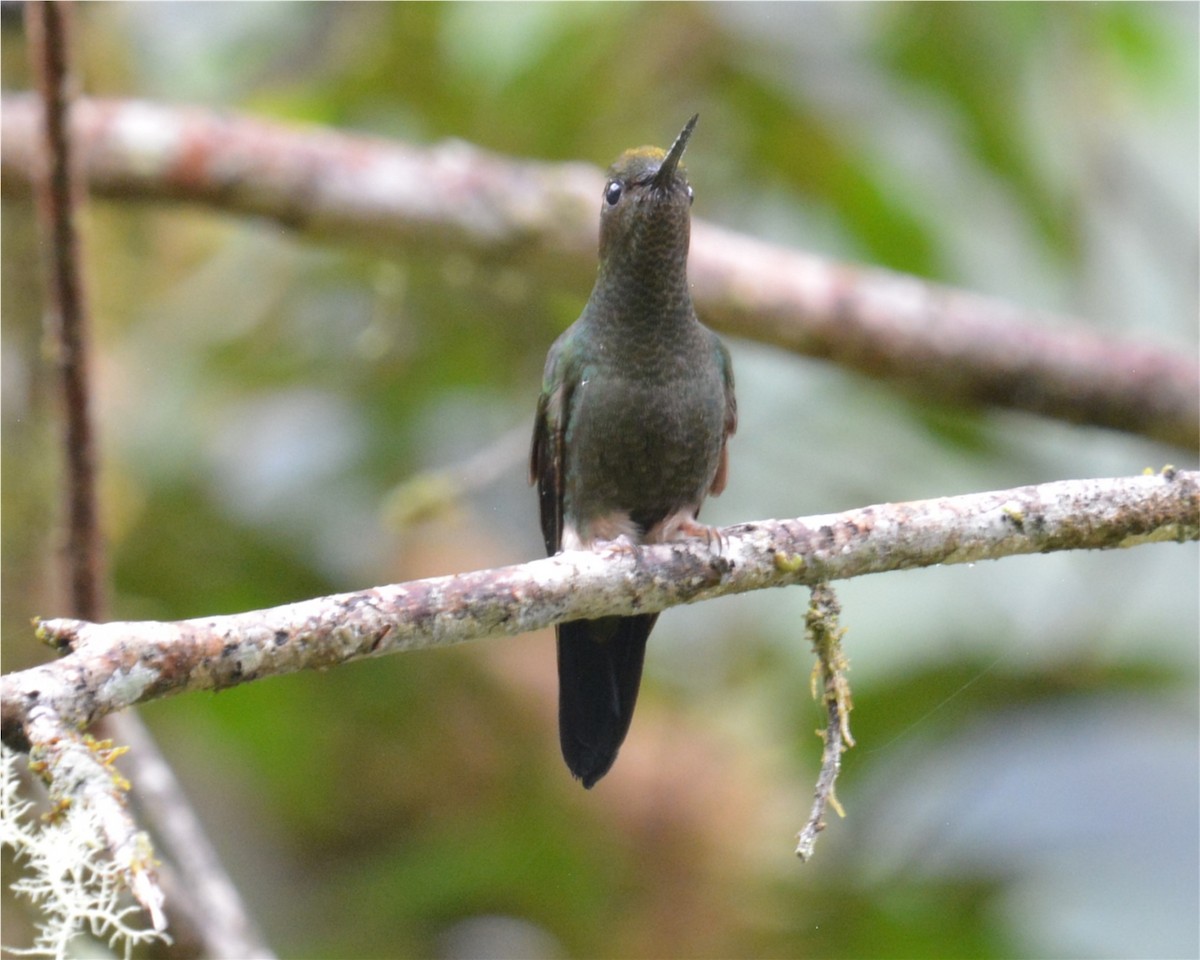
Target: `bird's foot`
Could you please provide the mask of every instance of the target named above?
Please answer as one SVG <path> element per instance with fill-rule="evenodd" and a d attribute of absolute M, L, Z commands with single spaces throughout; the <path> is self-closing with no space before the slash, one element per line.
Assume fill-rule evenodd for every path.
<path fill-rule="evenodd" d="M 719 555 L 723 554 L 727 547 L 727 541 L 719 527 L 704 524 L 693 518 L 683 518 L 673 532 L 673 539 L 681 539 L 686 538 L 703 539 L 710 550 L 714 550 Z"/>
<path fill-rule="evenodd" d="M 630 556 L 636 551 L 638 544 L 630 534 L 621 534 L 611 539 L 597 539 L 591 542 L 591 549 L 600 554 L 611 558 Z"/>

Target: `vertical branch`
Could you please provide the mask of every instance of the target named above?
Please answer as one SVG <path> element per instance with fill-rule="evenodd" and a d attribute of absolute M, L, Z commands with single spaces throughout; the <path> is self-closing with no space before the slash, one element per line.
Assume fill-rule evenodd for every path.
<path fill-rule="evenodd" d="M 64 562 L 68 591 L 67 604 L 77 617 L 93 620 L 104 619 L 106 571 L 97 497 L 97 443 L 91 415 L 89 326 L 78 215 L 85 190 L 70 136 L 70 111 L 78 83 L 70 68 L 74 8 L 71 0 L 36 0 L 27 4 L 27 29 L 32 62 L 44 114 L 35 184 L 45 267 L 47 339 L 57 374 L 62 402 L 66 504 Z M 198 948 L 211 956 L 271 957 L 173 773 L 139 718 L 131 712 L 104 720 L 105 735 L 137 747 L 130 759 L 136 782 L 145 781 L 143 804 L 155 813 L 155 825 L 175 859 L 188 900 L 176 897 L 171 909 L 173 929 L 186 933 L 182 952 L 193 953 Z M 139 900 L 153 909 L 148 898 L 139 894 Z M 161 929 L 158 913 L 154 924 Z"/>
<path fill-rule="evenodd" d="M 46 315 L 48 339 L 61 390 L 64 431 L 66 511 L 65 563 L 68 586 L 68 605 L 78 616 L 93 619 L 103 618 L 103 548 L 99 526 L 96 489 L 96 443 L 90 415 L 89 325 L 81 266 L 81 248 L 76 213 L 82 189 L 69 141 L 69 109 L 75 82 L 69 68 L 73 8 L 69 2 L 40 0 L 29 4 L 27 24 L 32 61 L 44 113 L 42 154 L 36 193 L 44 243 L 47 300 Z"/>

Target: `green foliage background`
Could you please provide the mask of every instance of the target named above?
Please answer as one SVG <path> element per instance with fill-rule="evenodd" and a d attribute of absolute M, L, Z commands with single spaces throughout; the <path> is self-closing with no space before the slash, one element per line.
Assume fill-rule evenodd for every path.
<path fill-rule="evenodd" d="M 1194 544 L 895 574 L 841 585 L 859 747 L 847 756 L 839 794 L 850 816 L 831 822 L 810 865 L 792 859 L 792 835 L 805 818 L 819 755 L 799 592 L 762 593 L 667 613 L 656 632 L 637 721 L 616 769 L 591 793 L 571 782 L 557 755 L 553 650 L 549 633 L 418 654 L 155 704 L 143 709 L 273 945 L 283 957 L 502 956 L 1195 956 L 1197 952 L 1197 548 Z M 210 106 L 424 142 L 455 136 L 513 156 L 606 163 L 628 145 L 668 142 L 692 111 L 702 119 L 687 158 L 699 216 L 779 242 L 906 271 L 1085 318 L 1096 327 L 1194 353 L 1197 345 L 1197 7 L 1192 4 L 91 4 L 81 5 L 80 60 L 88 93 Z M 93 202 L 86 222 L 115 618 L 174 618 L 253 608 L 327 592 L 531 559 L 541 551 L 518 439 L 495 480 L 449 504 L 411 499 L 445 488 L 437 473 L 530 424 L 546 346 L 582 307 L 587 288 L 461 257 L 400 257 L 383 245 L 304 242 L 276 226 L 192 209 Z M 720 523 L 1073 477 L 1132 474 L 1186 455 L 1131 438 L 1003 413 L 946 409 L 818 363 L 734 341 L 742 417 L 729 492 L 705 514 Z M 37 242 L 27 200 L 3 199 L 3 634 L 6 671 L 39 661 L 28 618 L 53 614 L 57 455 L 53 397 L 40 354 Z M 19 24 L 4 12 L 4 88 L 28 86 Z M 20 920 L 5 904 L 6 943 Z"/>

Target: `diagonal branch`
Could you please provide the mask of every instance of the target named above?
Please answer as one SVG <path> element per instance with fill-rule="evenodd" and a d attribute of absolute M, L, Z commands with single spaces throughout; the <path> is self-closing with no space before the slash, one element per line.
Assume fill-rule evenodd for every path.
<path fill-rule="evenodd" d="M 322 129 L 297 129 L 245 117 L 131 101 L 91 100 L 79 104 L 76 131 L 90 188 L 98 195 L 125 200 L 184 201 L 271 219 L 308 234 L 349 238 L 416 254 L 458 250 L 479 258 L 540 268 L 584 290 L 594 273 L 600 171 L 581 164 L 554 165 L 504 158 L 459 141 L 425 148 Z M 1193 356 L 1094 334 L 1082 322 L 1031 310 L 893 272 L 838 263 L 696 222 L 690 268 L 698 310 L 708 323 L 725 332 L 835 362 L 941 403 L 992 405 L 1136 433 L 1189 449 L 1200 449 L 1200 372 Z M 34 103 L 22 94 L 0 99 L 0 173 L 6 190 L 19 190 L 32 177 Z"/>
<path fill-rule="evenodd" d="M 75 805 L 85 808 L 95 819 L 106 846 L 137 900 L 150 913 L 155 931 L 165 931 L 168 925 L 164 910 L 164 897 L 156 872 L 153 851 L 148 837 L 129 815 L 123 795 L 128 786 L 111 765 L 116 753 L 109 742 L 99 743 L 71 728 L 50 710 L 43 707 L 30 712 L 27 727 L 28 738 L 35 746 L 31 753 L 31 769 L 37 769 L 48 782 L 52 799 L 59 810 Z"/>
<path fill-rule="evenodd" d="M 1166 470 L 1160 475 L 1102 480 L 1073 480 L 956 497 L 867 507 L 840 514 L 742 524 L 724 529 L 720 554 L 699 541 L 642 548 L 630 554 L 572 552 L 516 566 L 384 586 L 244 613 L 171 622 L 92 623 L 60 619 L 41 622 L 39 635 L 71 653 L 57 661 L 0 678 L 4 740 L 17 743 L 32 711 L 45 708 L 80 728 L 135 703 L 190 690 L 221 689 L 264 677 L 501 634 L 517 634 L 573 619 L 654 611 L 729 594 L 930 565 L 971 562 L 1037 552 L 1128 547 L 1146 543 L 1200 539 L 1200 473 Z"/>

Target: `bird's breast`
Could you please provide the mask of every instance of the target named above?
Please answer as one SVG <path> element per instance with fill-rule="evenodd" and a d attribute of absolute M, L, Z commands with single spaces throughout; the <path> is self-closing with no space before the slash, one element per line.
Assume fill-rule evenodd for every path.
<path fill-rule="evenodd" d="M 724 388 L 716 364 L 704 362 L 666 378 L 653 371 L 611 369 L 593 371 L 581 379 L 572 398 L 566 437 L 566 481 L 564 512 L 574 522 L 584 524 L 597 517 L 625 512 L 643 531 L 686 505 L 698 506 L 710 486 L 719 461 L 724 421 Z"/>

